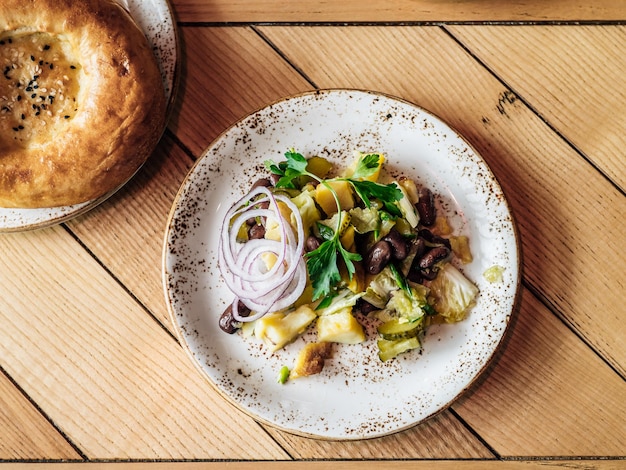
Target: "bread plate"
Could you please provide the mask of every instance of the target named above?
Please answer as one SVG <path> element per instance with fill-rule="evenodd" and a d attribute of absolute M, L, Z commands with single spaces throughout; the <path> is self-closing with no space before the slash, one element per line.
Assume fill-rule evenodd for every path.
<path fill-rule="evenodd" d="M 174 99 L 177 83 L 177 73 L 179 57 L 177 34 L 171 8 L 167 0 L 151 0 L 147 1 L 133 0 L 120 0 L 120 4 L 130 12 L 133 18 L 145 33 L 157 59 L 161 74 L 167 101 L 167 113 L 169 114 Z M 10 232 L 37 229 L 64 222 L 93 208 L 107 199 L 119 189 L 120 185 L 102 196 L 75 205 L 26 209 L 0 208 L 0 232 Z"/>

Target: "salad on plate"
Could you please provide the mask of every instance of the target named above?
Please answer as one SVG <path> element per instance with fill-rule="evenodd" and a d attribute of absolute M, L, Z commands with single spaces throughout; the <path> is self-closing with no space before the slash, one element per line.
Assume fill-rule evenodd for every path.
<path fill-rule="evenodd" d="M 421 349 L 425 332 L 431 324 L 461 322 L 475 303 L 479 288 L 462 273 L 462 265 L 472 261 L 468 237 L 454 233 L 446 217 L 438 212 L 435 194 L 406 176 L 393 177 L 384 170 L 385 155 L 374 152 L 356 152 L 352 164 L 345 169 L 337 169 L 325 158 L 317 156 L 306 157 L 290 148 L 281 162 L 265 161 L 269 176 L 255 182 L 249 192 L 230 207 L 226 214 L 220 231 L 218 257 L 220 272 L 234 298 L 219 320 L 220 329 L 229 334 L 239 333 L 246 339 L 256 338 L 272 351 L 277 351 L 314 328 L 316 340 L 307 343 L 299 352 L 294 364 L 282 366 L 277 379 L 281 382 L 319 373 L 337 344 L 357 345 L 367 340 L 366 322 L 375 322 L 378 357 L 383 362 L 394 360 L 398 355 Z"/>

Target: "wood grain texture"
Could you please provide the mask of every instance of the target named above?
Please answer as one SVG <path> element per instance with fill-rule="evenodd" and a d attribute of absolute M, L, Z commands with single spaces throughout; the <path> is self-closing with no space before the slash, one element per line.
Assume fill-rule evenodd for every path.
<path fill-rule="evenodd" d="M 574 150 L 512 92 L 461 47 L 439 27 L 386 28 L 382 27 L 262 27 L 261 32 L 319 87 L 345 87 L 378 90 L 408 99 L 435 113 L 465 136 L 486 160 L 503 186 L 519 226 L 524 255 L 524 275 L 533 288 L 567 320 L 570 325 L 624 375 L 626 375 L 626 324 L 623 320 L 623 296 L 616 293 L 615 285 L 622 285 L 626 267 L 626 252 L 620 248 L 626 228 L 626 198 Z M 527 32 L 541 35 L 542 26 Z"/>
<path fill-rule="evenodd" d="M 346 0 L 339 2 L 331 2 L 320 0 L 301 0 L 285 2 L 278 0 L 174 0 L 174 6 L 179 20 L 183 22 L 393 22 L 486 21 L 609 21 L 626 19 L 626 11 L 621 1 L 605 0 L 584 1 L 578 0 L 559 0 L 548 2 L 537 0 L 520 0 L 504 2 L 496 0 L 404 0 L 363 2 L 354 0 Z"/>
<path fill-rule="evenodd" d="M 115 459 L 190 458 L 243 458 L 278 459 L 286 457 L 281 449 L 249 418 L 237 412 L 210 388 L 188 359 L 178 343 L 126 293 L 64 229 L 58 228 L 0 237 L 0 283 L 5 289 L 0 302 L 0 321 L 3 326 L 3 340 L 0 346 L 0 353 L 7 372 L 87 457 Z M 249 446 L 240 446 L 236 440 L 248 441 Z"/>
<path fill-rule="evenodd" d="M 535 110 L 561 133 L 619 187 L 626 192 L 626 160 L 623 152 L 626 147 L 626 105 L 626 26 L 614 26 L 598 27 L 588 26 L 574 27 L 556 26 L 539 28 L 498 26 L 479 28 L 452 26 L 446 27 L 451 32 L 514 90 L 516 94 L 532 105 Z"/>
<path fill-rule="evenodd" d="M 180 94 L 169 126 L 194 155 L 199 156 L 217 136 L 243 116 L 285 96 L 313 88 L 306 81 L 250 28 L 244 27 L 228 28 L 181 28 L 182 41 L 186 45 Z"/>
<path fill-rule="evenodd" d="M 468 459 L 494 459 L 494 455 L 479 439 L 473 432 L 461 423 L 451 412 L 446 410 L 427 421 L 408 430 L 388 436 L 368 440 L 344 442 L 309 439 L 270 429 L 272 435 L 290 454 L 295 459 L 407 459 L 443 459 L 447 458 Z"/>
<path fill-rule="evenodd" d="M 27 233 L 0 235 L 0 459 L 5 467 L 47 467 L 52 459 L 56 469 L 76 468 L 83 456 L 95 461 L 83 464 L 96 469 L 122 465 L 140 470 L 168 468 L 287 469 L 496 469 L 574 468 L 599 470 L 626 468 L 626 326 L 624 306 L 626 207 L 625 125 L 626 5 L 620 0 L 534 0 L 395 0 L 391 2 L 240 0 L 170 0 L 181 23 L 182 71 L 180 90 L 165 139 L 135 178 L 106 203 L 65 225 Z M 224 400 L 198 371 L 177 340 L 167 312 L 161 284 L 161 257 L 166 220 L 175 196 L 187 172 L 211 141 L 239 118 L 276 100 L 317 87 L 371 89 L 396 95 L 423 106 L 454 126 L 485 158 L 503 186 L 519 226 L 524 256 L 524 284 L 518 313 L 504 345 L 488 370 L 451 408 L 419 426 L 391 436 L 359 442 L 331 442 L 294 436 L 259 424 Z M 534 23 L 571 22 L 568 26 Z"/>
<path fill-rule="evenodd" d="M 166 327 L 174 332 L 166 305 L 162 282 L 162 259 L 164 236 L 170 211 L 179 187 L 194 162 L 165 135 L 159 146 L 148 162 L 132 180 L 111 199 L 87 214 L 69 222 L 68 226 L 96 258 Z M 101 230 L 100 227 L 114 227 L 114 230 Z"/>
<path fill-rule="evenodd" d="M 63 460 L 82 460 L 82 457 L 69 443 L 4 374 L 0 374 L 0 460 L 32 460 L 48 458 Z"/>
<path fill-rule="evenodd" d="M 453 407 L 473 429 L 503 457 L 526 455 L 559 457 L 576 455 L 617 457 L 625 455 L 624 438 L 626 434 L 626 382 L 613 371 L 605 362 L 586 347 L 558 318 L 553 315 L 527 290 L 523 290 L 519 313 L 512 332 L 502 356 L 479 385 Z"/>
<path fill-rule="evenodd" d="M 132 470 L 282 470 L 378 470 L 382 468 L 386 470 L 547 470 L 618 470 L 624 468 L 624 462 L 620 460 L 579 459 L 571 460 L 540 460 L 508 461 L 465 460 L 423 461 L 404 461 L 400 460 L 386 461 L 364 461 L 360 460 L 336 461 L 301 461 L 297 462 L 285 461 L 266 461 L 244 462 L 238 461 L 216 462 L 135 462 L 125 463 L 103 462 L 75 463 L 54 463 L 52 467 L 59 470 L 87 469 L 96 470 L 110 470 L 122 467 Z M 29 464 L 28 469 L 39 470 L 45 470 L 52 465 L 43 463 Z M 19 469 L 24 468 L 24 464 L 15 464 L 9 463 L 2 466 L 8 469 Z"/>

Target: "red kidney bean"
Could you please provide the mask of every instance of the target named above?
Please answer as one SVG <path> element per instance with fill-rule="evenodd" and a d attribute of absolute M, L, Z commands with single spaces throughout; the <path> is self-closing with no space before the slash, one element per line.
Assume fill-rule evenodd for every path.
<path fill-rule="evenodd" d="M 305 251 L 308 252 L 314 251 L 316 249 L 320 246 L 322 242 L 316 237 L 312 235 L 310 235 L 305 241 Z"/>
<path fill-rule="evenodd" d="M 251 186 L 251 190 L 256 188 L 260 186 L 267 187 L 269 187 L 273 185 L 272 180 L 269 178 L 260 178 Z"/>
<path fill-rule="evenodd" d="M 418 265 L 421 270 L 425 270 L 433 268 L 436 263 L 445 259 L 450 255 L 450 249 L 445 246 L 437 246 L 432 248 L 423 255 L 419 260 Z"/>
<path fill-rule="evenodd" d="M 255 224 L 251 226 L 250 226 L 248 230 L 248 235 L 249 239 L 260 239 L 264 238 L 266 231 L 265 227 L 261 224 Z"/>
<path fill-rule="evenodd" d="M 392 249 L 390 244 L 384 240 L 380 240 L 372 247 L 365 257 L 364 264 L 366 271 L 370 274 L 376 274 L 380 273 L 390 260 L 392 255 Z"/>
<path fill-rule="evenodd" d="M 235 333 L 240 327 L 239 322 L 235 320 L 232 310 L 232 304 L 226 308 L 222 314 L 219 319 L 219 327 L 225 332 L 229 334 Z M 238 302 L 238 306 L 237 306 L 239 315 L 242 317 L 248 316 L 250 313 L 250 309 L 243 304 L 242 302 Z"/>
<path fill-rule="evenodd" d="M 430 230 L 426 229 L 420 229 L 418 232 L 418 236 L 422 238 L 426 241 L 431 244 L 442 245 L 446 246 L 447 248 L 451 250 L 450 240 L 433 234 Z"/>
<path fill-rule="evenodd" d="M 421 187 L 418 193 L 418 201 L 415 206 L 420 217 L 420 223 L 425 226 L 431 226 L 435 223 L 436 217 L 436 211 L 433 194 L 427 187 Z"/>
<path fill-rule="evenodd" d="M 394 226 L 390 231 L 383 239 L 391 245 L 393 258 L 397 260 L 402 260 L 406 258 L 408 254 L 408 245 L 407 241 L 398 230 Z"/>

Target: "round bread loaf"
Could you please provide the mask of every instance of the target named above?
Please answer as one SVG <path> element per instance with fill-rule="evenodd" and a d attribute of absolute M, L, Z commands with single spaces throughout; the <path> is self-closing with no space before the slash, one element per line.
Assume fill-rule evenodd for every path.
<path fill-rule="evenodd" d="M 153 151 L 164 130 L 166 102 L 164 89 L 157 62 L 144 34 L 126 11 L 113 0 L 1 0 L 0 5 L 0 173 L 0 207 L 21 208 L 51 207 L 72 205 L 98 198 L 116 189 L 133 175 Z"/>

